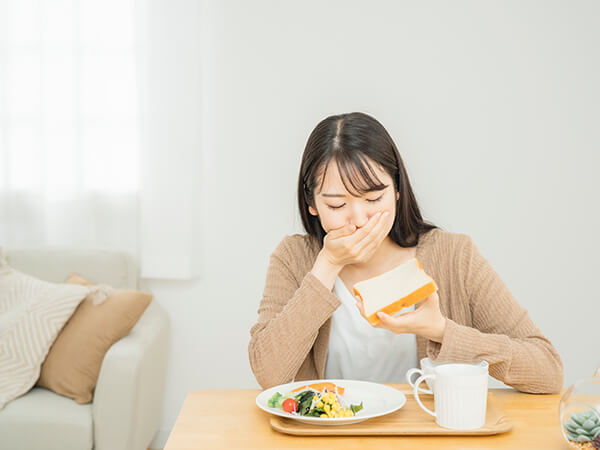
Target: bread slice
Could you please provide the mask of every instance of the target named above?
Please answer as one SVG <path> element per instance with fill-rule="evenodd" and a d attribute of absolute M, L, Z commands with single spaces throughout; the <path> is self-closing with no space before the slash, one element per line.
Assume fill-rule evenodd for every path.
<path fill-rule="evenodd" d="M 381 275 L 356 283 L 353 288 L 354 293 L 362 299 L 367 319 L 373 326 L 380 322 L 376 312 L 381 311 L 389 315 L 394 315 L 403 309 L 420 301 L 437 291 L 438 287 L 434 280 L 425 273 L 420 263 L 416 258 L 412 259 Z"/>

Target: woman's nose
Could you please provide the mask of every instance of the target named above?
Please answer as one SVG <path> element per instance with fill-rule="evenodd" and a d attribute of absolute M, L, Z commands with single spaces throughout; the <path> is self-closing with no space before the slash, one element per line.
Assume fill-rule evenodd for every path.
<path fill-rule="evenodd" d="M 358 207 L 359 208 L 354 208 L 351 212 L 350 223 L 355 225 L 357 228 L 361 228 L 366 225 L 369 219 L 369 215 L 362 208 Z"/>

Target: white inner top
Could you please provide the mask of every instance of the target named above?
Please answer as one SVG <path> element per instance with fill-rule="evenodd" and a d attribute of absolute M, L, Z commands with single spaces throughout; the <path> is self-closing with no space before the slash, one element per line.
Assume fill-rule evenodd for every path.
<path fill-rule="evenodd" d="M 356 283 L 355 288 L 360 292 L 362 297 L 366 315 L 369 316 L 388 305 L 405 297 L 431 281 L 431 279 L 423 270 L 418 267 L 417 259 L 413 258 L 387 272 L 376 277 Z"/>
<path fill-rule="evenodd" d="M 335 282 L 333 293 L 343 302 L 333 314 L 325 372 L 325 378 L 332 379 L 348 379 L 378 382 L 404 382 L 406 371 L 411 368 L 418 367 L 416 340 L 415 334 L 396 334 L 390 331 L 373 327 L 361 316 L 356 304 L 355 299 L 338 276 Z M 402 310 L 399 314 L 414 310 L 414 305 Z"/>

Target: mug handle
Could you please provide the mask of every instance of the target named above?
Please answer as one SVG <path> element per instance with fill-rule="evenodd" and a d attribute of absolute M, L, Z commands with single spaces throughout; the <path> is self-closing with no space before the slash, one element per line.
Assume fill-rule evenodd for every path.
<path fill-rule="evenodd" d="M 424 371 L 418 368 L 412 368 L 407 371 L 406 376 L 407 381 L 409 385 L 413 388 L 415 387 L 415 383 L 412 382 L 412 378 L 414 374 L 419 374 L 419 376 L 424 375 Z M 432 394 L 434 393 L 429 389 L 418 388 L 421 393 Z"/>
<path fill-rule="evenodd" d="M 423 375 L 419 377 L 415 383 L 413 390 L 414 390 L 414 396 L 417 401 L 419 405 L 423 410 L 429 414 L 434 417 L 436 417 L 436 413 L 430 410 L 422 404 L 422 403 L 419 397 L 419 385 L 424 381 L 428 379 L 435 379 L 435 374 L 429 374 L 427 375 Z"/>

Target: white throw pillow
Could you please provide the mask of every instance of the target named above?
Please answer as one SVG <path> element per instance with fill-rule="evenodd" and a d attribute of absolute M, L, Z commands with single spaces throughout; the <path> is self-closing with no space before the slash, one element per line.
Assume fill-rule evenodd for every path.
<path fill-rule="evenodd" d="M 41 365 L 58 334 L 80 303 L 91 292 L 88 287 L 71 284 L 59 284 L 46 282 L 13 269 L 7 264 L 0 248 L 0 410 L 10 401 L 27 392 L 33 387 L 39 377 Z"/>

